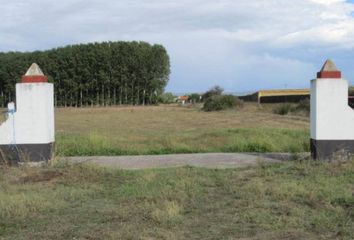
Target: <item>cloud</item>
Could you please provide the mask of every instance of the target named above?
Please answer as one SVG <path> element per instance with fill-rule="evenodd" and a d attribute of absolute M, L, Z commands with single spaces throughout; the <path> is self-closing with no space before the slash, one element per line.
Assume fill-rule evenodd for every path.
<path fill-rule="evenodd" d="M 124 0 L 117 1 L 109 0 L 64 0 L 57 2 L 38 0 L 22 0 L 10 1 L 0 0 L 2 11 L 0 18 L 0 51 L 19 50 L 24 51 L 50 48 L 75 43 L 112 40 L 142 40 L 165 45 L 171 55 L 172 75 L 168 90 L 179 92 L 202 91 L 215 84 L 223 85 L 230 91 L 240 91 L 259 88 L 291 86 L 296 87 L 307 86 L 308 79 L 327 57 L 333 57 L 344 66 L 347 75 L 354 78 L 354 71 L 349 67 L 354 61 L 349 58 L 354 49 L 354 20 L 353 16 L 354 4 L 341 0 L 299 0 L 295 1 L 273 0 L 257 0 L 253 1 L 243 0 Z"/>

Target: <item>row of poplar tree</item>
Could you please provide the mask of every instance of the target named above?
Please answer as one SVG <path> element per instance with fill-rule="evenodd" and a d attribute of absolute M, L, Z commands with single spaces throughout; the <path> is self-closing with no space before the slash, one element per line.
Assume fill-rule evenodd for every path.
<path fill-rule="evenodd" d="M 48 77 L 50 82 L 55 83 L 55 106 L 104 106 L 124 104 L 140 105 L 155 104 L 163 92 L 169 78 L 170 70 L 169 57 L 165 48 L 160 45 L 154 45 L 144 42 L 104 42 L 100 43 L 73 45 L 45 51 L 25 52 L 26 53 L 16 52 L 0 53 L 0 105 L 4 106 L 15 98 L 15 85 L 33 62 L 37 63 Z"/>

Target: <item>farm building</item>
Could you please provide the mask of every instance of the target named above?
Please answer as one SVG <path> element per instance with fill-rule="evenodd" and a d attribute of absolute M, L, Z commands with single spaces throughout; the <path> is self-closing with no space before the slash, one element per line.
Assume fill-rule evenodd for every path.
<path fill-rule="evenodd" d="M 309 89 L 286 89 L 282 90 L 262 90 L 252 94 L 243 96 L 239 96 L 239 98 L 245 101 L 252 101 L 260 103 L 272 103 L 293 102 L 298 102 L 302 100 L 310 97 L 310 93 Z"/>
<path fill-rule="evenodd" d="M 187 96 L 180 96 L 177 98 L 177 102 L 183 104 L 183 105 L 187 103 L 189 101 L 189 97 Z"/>
<path fill-rule="evenodd" d="M 291 102 L 295 103 L 300 101 L 304 99 L 309 99 L 310 97 L 310 93 L 309 89 L 285 89 L 283 90 L 262 90 L 255 93 L 243 96 L 239 96 L 240 99 L 247 102 L 270 103 L 280 103 Z M 350 95 L 348 101 L 349 105 L 354 108 L 354 92 L 350 90 Z"/>

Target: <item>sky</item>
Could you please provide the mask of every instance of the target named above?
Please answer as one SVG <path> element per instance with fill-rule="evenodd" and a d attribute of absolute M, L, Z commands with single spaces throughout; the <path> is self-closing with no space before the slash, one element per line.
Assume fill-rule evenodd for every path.
<path fill-rule="evenodd" d="M 228 92 L 243 93 L 264 89 L 299 88 L 307 88 L 327 58 L 331 58 L 349 81 L 354 85 L 354 1 L 336 0 L 118 0 L 63 0 L 59 1 L 39 0 L 0 0 L 0 52 L 43 50 L 70 44 L 106 41 L 130 40 L 145 41 L 164 45 L 169 53 L 171 62 L 171 75 L 166 90 L 176 93 L 202 92 L 218 84 Z"/>

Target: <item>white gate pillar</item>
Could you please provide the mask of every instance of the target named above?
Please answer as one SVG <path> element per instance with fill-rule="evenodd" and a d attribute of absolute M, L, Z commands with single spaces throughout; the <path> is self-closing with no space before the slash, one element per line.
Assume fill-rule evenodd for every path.
<path fill-rule="evenodd" d="M 51 159 L 53 155 L 54 144 L 55 140 L 54 131 L 54 88 L 52 83 L 48 83 L 48 79 L 43 73 L 37 64 L 32 64 L 22 79 L 21 83 L 16 83 L 16 108 L 9 104 L 7 120 L 0 126 L 0 160 L 9 160 L 13 162 L 26 161 L 34 162 L 39 161 L 47 161 Z"/>
<path fill-rule="evenodd" d="M 342 78 L 341 72 L 337 69 L 335 65 L 331 60 L 327 60 L 321 70 L 317 75 L 317 79 L 311 81 L 311 134 L 311 152 L 314 159 L 321 160 L 331 160 L 338 152 L 349 154 L 354 154 L 354 111 L 348 106 L 348 81 Z"/>

